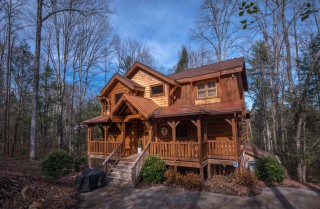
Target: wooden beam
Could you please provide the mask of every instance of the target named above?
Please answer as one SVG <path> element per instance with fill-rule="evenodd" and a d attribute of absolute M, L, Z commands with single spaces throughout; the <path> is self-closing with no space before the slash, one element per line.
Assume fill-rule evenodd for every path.
<path fill-rule="evenodd" d="M 201 164 L 200 171 L 201 181 L 204 181 L 204 177 L 203 164 L 202 166 L 203 162 L 203 157 L 202 142 L 201 125 L 201 121 L 200 117 L 198 117 L 196 123 L 197 131 L 197 135 L 199 146 L 199 160 L 200 166 Z"/>
<path fill-rule="evenodd" d="M 207 135 L 208 131 L 207 128 L 208 130 L 208 124 L 207 119 L 206 117 L 204 120 L 204 141 L 207 141 L 208 139 L 208 133 Z"/>
<path fill-rule="evenodd" d="M 176 84 L 171 90 L 169 93 L 170 96 L 172 96 L 172 95 L 176 89 L 177 88 Z"/>
<path fill-rule="evenodd" d="M 238 162 L 238 146 L 237 131 L 236 114 L 233 115 L 235 116 L 231 119 L 232 123 L 232 133 L 234 144 L 235 149 L 235 153 L 234 160 Z M 237 168 L 236 170 L 238 170 Z"/>
<path fill-rule="evenodd" d="M 129 115 L 125 116 L 123 122 L 127 122 L 132 119 L 139 119 L 140 117 L 140 115 L 138 114 L 134 114 L 136 115 Z"/>
<path fill-rule="evenodd" d="M 227 119 L 224 120 L 232 126 L 232 121 L 231 123 L 230 119 L 225 118 Z"/>
<path fill-rule="evenodd" d="M 120 123 L 115 123 L 120 131 L 122 130 L 122 127 Z"/>
<path fill-rule="evenodd" d="M 131 104 L 127 101 L 125 101 L 126 104 L 132 113 L 133 115 L 137 114 L 137 112 Z"/>
<path fill-rule="evenodd" d="M 157 124 L 153 124 L 153 133 L 155 137 L 155 140 L 157 143 L 158 139 L 158 135 Z"/>
<path fill-rule="evenodd" d="M 191 121 L 197 128 L 197 122 L 195 120 L 191 120 Z"/>

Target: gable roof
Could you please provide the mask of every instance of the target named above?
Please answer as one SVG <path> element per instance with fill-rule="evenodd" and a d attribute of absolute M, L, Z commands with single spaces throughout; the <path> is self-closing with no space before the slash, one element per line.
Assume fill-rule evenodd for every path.
<path fill-rule="evenodd" d="M 195 77 L 208 74 L 221 72 L 222 71 L 233 73 L 231 70 L 236 68 L 240 68 L 242 69 L 237 72 L 241 72 L 242 77 L 244 84 L 244 88 L 247 92 L 248 88 L 248 87 L 245 69 L 245 61 L 244 57 L 239 57 L 241 58 L 237 58 L 216 63 L 198 67 L 172 74 L 168 75 L 168 77 L 169 77 L 176 80 Z"/>
<path fill-rule="evenodd" d="M 132 90 L 144 91 L 144 87 L 141 85 L 133 81 L 132 80 L 122 76 L 116 73 L 110 80 L 107 84 L 102 90 L 100 93 L 102 95 L 106 94 L 107 93 L 111 90 L 111 88 L 116 82 L 120 82 Z"/>
<path fill-rule="evenodd" d="M 111 113 L 112 114 L 118 110 L 121 106 L 123 102 L 127 101 L 128 102 L 136 109 L 137 109 L 140 114 L 147 119 L 159 106 L 152 100 L 147 98 L 136 96 L 135 96 L 124 94 L 118 102 L 114 108 Z"/>
<path fill-rule="evenodd" d="M 180 83 L 176 81 L 176 80 L 157 71 L 137 61 L 136 61 L 129 70 L 128 70 L 124 76 L 126 78 L 130 78 L 140 69 L 141 69 L 163 80 L 173 85 L 181 86 L 180 85 Z"/>

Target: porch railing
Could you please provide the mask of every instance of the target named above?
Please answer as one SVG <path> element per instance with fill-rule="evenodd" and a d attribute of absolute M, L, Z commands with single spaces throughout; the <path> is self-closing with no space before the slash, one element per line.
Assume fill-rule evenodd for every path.
<path fill-rule="evenodd" d="M 140 155 L 136 160 L 131 168 L 132 174 L 132 181 L 133 187 L 138 183 L 141 177 L 141 171 L 146 160 L 150 154 L 150 141 L 146 146 L 145 148 Z"/>
<path fill-rule="evenodd" d="M 111 153 L 102 164 L 104 171 L 106 171 L 106 175 L 108 176 L 111 171 L 114 167 L 120 160 L 124 150 L 123 142 L 120 142 L 119 144 Z"/>
<path fill-rule="evenodd" d="M 237 160 L 236 153 L 234 141 L 230 140 L 211 140 L 207 141 L 207 157 L 210 158 L 220 159 L 227 160 Z"/>
<path fill-rule="evenodd" d="M 195 142 L 151 142 L 150 149 L 150 154 L 153 155 L 157 155 L 167 160 L 172 160 L 177 159 L 175 160 L 195 161 L 199 161 L 200 157 L 200 154 L 199 143 Z"/>
<path fill-rule="evenodd" d="M 161 157 L 166 160 L 173 160 L 175 159 L 179 161 L 185 161 L 198 162 L 200 159 L 200 146 L 198 142 L 150 142 L 150 155 L 157 155 Z M 209 141 L 201 143 L 202 149 L 202 161 L 210 158 L 216 159 L 229 160 L 237 160 L 234 141 L 230 140 L 209 140 Z"/>
<path fill-rule="evenodd" d="M 91 154 L 108 155 L 114 150 L 116 149 L 121 142 L 117 142 L 101 141 L 89 141 L 89 153 Z"/>

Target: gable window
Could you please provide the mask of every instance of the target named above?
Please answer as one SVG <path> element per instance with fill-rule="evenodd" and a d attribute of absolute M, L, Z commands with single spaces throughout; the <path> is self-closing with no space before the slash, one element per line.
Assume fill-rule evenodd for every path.
<path fill-rule="evenodd" d="M 158 85 L 154 85 L 150 86 L 150 96 L 160 96 L 164 95 L 164 85 L 162 84 L 156 84 Z"/>
<path fill-rule="evenodd" d="M 188 134 L 188 128 L 187 124 L 179 124 L 177 127 L 176 133 L 176 137 L 179 138 L 187 138 Z"/>
<path fill-rule="evenodd" d="M 117 93 L 119 94 L 115 94 L 115 104 L 117 104 L 117 103 L 120 99 L 122 97 L 123 93 Z"/>
<path fill-rule="evenodd" d="M 217 85 L 216 80 L 212 80 L 212 81 L 198 83 L 197 88 L 197 98 L 213 97 L 217 97 Z"/>

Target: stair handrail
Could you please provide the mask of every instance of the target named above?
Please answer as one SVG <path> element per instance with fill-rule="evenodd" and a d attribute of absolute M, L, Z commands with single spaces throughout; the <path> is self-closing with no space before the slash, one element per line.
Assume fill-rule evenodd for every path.
<path fill-rule="evenodd" d="M 147 159 L 150 154 L 150 142 L 148 142 L 147 146 L 145 148 L 139 156 L 135 161 L 131 168 L 132 178 L 132 185 L 134 188 L 139 181 L 141 177 L 140 172 L 141 174 L 141 171 L 146 159 Z"/>
<path fill-rule="evenodd" d="M 121 142 L 111 153 L 102 164 L 102 166 L 103 166 L 107 176 L 108 176 L 112 169 L 118 162 L 121 158 L 123 151 L 123 142 Z M 110 166 L 107 165 L 111 164 L 110 165 Z M 114 160 L 112 159 L 114 158 Z M 113 163 L 112 161 L 113 160 Z"/>

